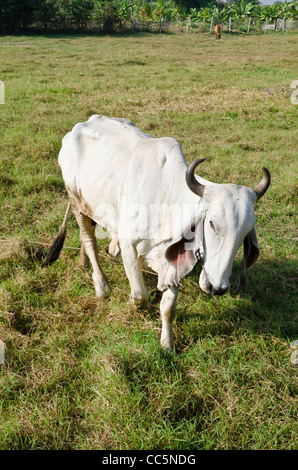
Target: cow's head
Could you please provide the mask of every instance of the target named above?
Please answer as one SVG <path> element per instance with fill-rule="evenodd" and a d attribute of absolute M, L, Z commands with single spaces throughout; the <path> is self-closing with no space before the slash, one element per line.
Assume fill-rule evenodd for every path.
<path fill-rule="evenodd" d="M 192 244 L 187 246 L 185 238 L 169 246 L 166 252 L 166 259 L 175 270 L 176 275 L 175 280 L 179 282 L 194 266 L 199 258 L 202 264 L 202 270 L 199 283 L 202 291 L 220 296 L 226 292 L 230 284 L 234 259 L 239 248 L 243 243 L 244 249 L 244 256 L 241 277 L 242 285 L 245 281 L 245 269 L 251 266 L 257 259 L 259 255 L 259 249 L 256 234 L 254 227 L 255 222 L 254 203 L 264 195 L 270 184 L 270 172 L 263 167 L 263 177 L 260 183 L 253 189 L 233 184 L 221 184 L 203 185 L 195 178 L 194 171 L 196 166 L 204 160 L 199 159 L 193 162 L 186 171 L 186 182 L 190 190 L 202 199 L 201 204 L 202 214 L 201 219 L 195 228 Z"/>

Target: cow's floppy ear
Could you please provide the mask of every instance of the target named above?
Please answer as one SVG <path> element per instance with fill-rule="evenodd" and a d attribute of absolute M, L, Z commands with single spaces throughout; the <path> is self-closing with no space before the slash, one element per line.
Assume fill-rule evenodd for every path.
<path fill-rule="evenodd" d="M 201 258 L 203 257 L 204 245 L 204 220 L 197 221 L 196 227 L 192 226 L 190 231 L 185 237 L 169 246 L 165 253 L 165 257 L 168 263 L 175 269 L 177 278 L 176 282 L 179 283 L 194 267 L 198 260 L 197 252 Z"/>
<path fill-rule="evenodd" d="M 193 226 L 190 234 L 171 244 L 165 251 L 165 261 L 160 270 L 157 288 L 163 291 L 173 285 L 178 286 L 180 282 L 194 267 L 198 260 L 197 253 L 203 254 L 203 221 L 197 224 L 195 231 Z"/>
<path fill-rule="evenodd" d="M 177 284 L 190 272 L 198 261 L 195 250 L 191 249 L 187 249 L 187 245 L 189 244 L 189 240 L 182 238 L 181 240 L 169 246 L 165 252 L 165 256 L 167 260 L 174 268 L 176 272 L 176 278 L 175 280 Z"/>
<path fill-rule="evenodd" d="M 247 282 L 246 275 L 246 270 L 256 262 L 259 256 L 260 252 L 257 239 L 255 228 L 253 228 L 248 234 L 245 238 L 243 243 L 244 253 L 241 268 L 240 278 L 238 287 L 235 292 L 237 293 L 246 286 Z"/>

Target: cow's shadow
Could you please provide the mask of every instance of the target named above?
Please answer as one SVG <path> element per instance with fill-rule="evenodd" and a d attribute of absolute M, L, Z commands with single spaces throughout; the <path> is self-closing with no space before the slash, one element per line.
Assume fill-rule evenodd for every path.
<path fill-rule="evenodd" d="M 269 262 L 259 261 L 247 271 L 247 287 L 236 295 L 237 279 L 232 283 L 229 292 L 221 297 L 211 296 L 202 292 L 199 288 L 199 275 L 202 267 L 198 266 L 183 280 L 184 289 L 180 290 L 177 304 L 174 331 L 176 337 L 175 342 L 177 352 L 184 350 L 190 343 L 194 343 L 206 335 L 219 336 L 241 335 L 246 332 L 258 332 L 263 334 L 277 336 L 284 339 L 293 340 L 298 339 L 297 314 L 297 292 L 296 288 L 297 272 L 296 262 L 292 260 L 281 260 Z M 155 318 L 159 315 L 159 304 L 163 294 L 153 287 L 156 283 L 155 277 L 147 274 L 145 279 L 150 291 L 150 304 L 148 308 L 148 314 Z M 235 271 L 240 271 L 240 261 Z"/>
<path fill-rule="evenodd" d="M 189 373 L 181 364 L 182 356 L 187 352 L 191 358 L 204 357 L 208 352 L 204 345 L 199 351 L 199 355 L 192 355 L 191 349 L 196 349 L 202 339 L 206 339 L 208 349 L 212 343 L 218 348 L 214 356 L 218 358 L 227 355 L 227 351 L 221 349 L 226 340 L 228 345 L 237 344 L 241 347 L 246 337 L 258 335 L 289 340 L 298 338 L 296 316 L 297 309 L 295 292 L 296 264 L 293 259 L 273 262 L 260 261 L 247 271 L 247 288 L 238 295 L 232 293 L 238 283 L 232 284 L 230 292 L 221 297 L 212 297 L 199 291 L 195 292 L 198 287 L 198 279 L 201 267 L 197 266 L 184 281 L 185 288 L 180 292 L 177 307 L 176 319 L 174 323 L 175 355 L 163 349 L 153 341 L 147 349 L 145 344 L 143 350 L 135 348 L 129 358 L 119 355 L 115 358 L 132 394 L 139 393 L 141 398 L 140 405 L 147 409 L 150 404 L 150 389 L 152 380 L 159 386 L 156 378 L 159 374 L 161 384 L 168 383 L 176 383 L 179 376 L 179 390 L 175 396 L 174 391 L 161 413 L 163 420 L 170 422 L 186 419 L 195 420 L 200 413 L 212 412 L 214 408 L 214 400 L 211 395 L 198 394 L 193 387 L 194 377 L 201 377 L 200 373 Z M 159 303 L 163 294 L 154 289 L 155 277 L 145 273 L 146 282 L 152 289 L 150 296 L 151 303 L 148 307 L 148 314 L 156 317 L 156 323 L 159 313 Z M 246 351 L 254 351 L 249 347 Z"/>

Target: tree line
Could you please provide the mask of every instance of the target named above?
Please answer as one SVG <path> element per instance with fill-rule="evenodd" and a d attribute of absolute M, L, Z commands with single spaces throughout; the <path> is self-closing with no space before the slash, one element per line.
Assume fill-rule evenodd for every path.
<path fill-rule="evenodd" d="M 219 0 L 159 0 L 155 1 L 145 0 L 1 0 L 0 11 L 0 34 L 17 34 L 34 30 L 39 31 L 86 31 L 92 29 L 99 32 L 108 33 L 126 28 L 137 20 L 150 26 L 151 22 L 165 21 L 182 21 L 189 17 L 204 22 L 209 21 L 213 16 L 213 21 L 224 22 L 230 15 L 234 18 L 251 18 L 268 19 L 274 21 L 279 18 L 292 19 L 298 19 L 298 0 L 287 2 L 278 2 L 270 6 L 260 4 L 258 0 L 228 0 L 224 3 Z"/>

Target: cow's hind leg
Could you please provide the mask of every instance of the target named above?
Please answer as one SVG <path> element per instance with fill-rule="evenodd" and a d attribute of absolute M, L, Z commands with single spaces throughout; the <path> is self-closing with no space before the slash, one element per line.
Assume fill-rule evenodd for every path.
<path fill-rule="evenodd" d="M 90 262 L 89 264 L 89 259 L 85 251 L 83 244 L 81 240 L 81 245 L 79 262 L 78 264 L 79 268 L 89 268 Z M 92 224 L 93 234 L 94 234 L 96 226 L 96 221 L 95 223 L 92 219 Z"/>
<path fill-rule="evenodd" d="M 93 270 L 92 276 L 97 297 L 100 298 L 104 297 L 111 290 L 108 282 L 100 267 L 98 260 L 97 251 L 97 244 L 96 239 L 94 233 L 95 226 L 92 219 L 79 212 L 74 211 L 76 218 L 80 228 L 80 236 L 83 247 L 81 250 L 81 257 L 80 259 L 85 267 L 87 258 L 88 257 L 91 263 Z"/>
<path fill-rule="evenodd" d="M 89 266 L 89 259 L 86 253 L 83 245 L 81 241 L 81 246 L 79 262 L 78 264 L 79 268 L 88 268 Z"/>
<path fill-rule="evenodd" d="M 173 348 L 173 340 L 172 327 L 173 319 L 175 314 L 176 306 L 176 300 L 178 295 L 179 287 L 173 286 L 164 292 L 162 298 L 160 306 L 161 317 L 162 321 L 162 330 L 160 342 L 164 348 L 172 350 Z"/>

